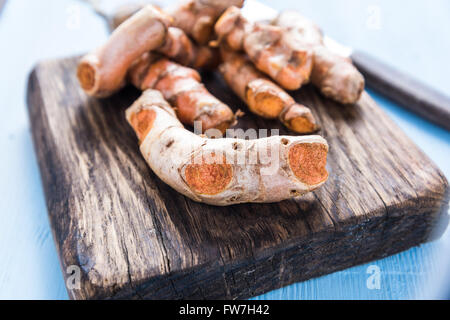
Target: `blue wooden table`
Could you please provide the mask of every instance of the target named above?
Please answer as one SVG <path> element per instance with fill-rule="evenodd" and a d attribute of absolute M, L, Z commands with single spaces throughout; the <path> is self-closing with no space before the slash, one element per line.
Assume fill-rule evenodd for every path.
<path fill-rule="evenodd" d="M 84 2 L 72 0 L 8 0 L 0 18 L 0 97 L 2 114 L 0 120 L 0 298 L 45 299 L 67 299 L 67 295 L 49 225 L 38 168 L 32 145 L 25 98 L 27 75 L 38 60 L 81 54 L 95 47 L 107 37 L 107 27 Z M 277 9 L 295 8 L 318 22 L 328 34 L 337 40 L 365 51 L 445 93 L 450 94 L 450 2 L 446 0 L 423 1 L 357 0 L 299 0 L 285 1 L 264 1 Z M 443 260 L 450 255 L 450 231 L 442 239 L 391 257 L 267 293 L 256 299 L 406 299 L 430 296 L 434 283 L 442 283 L 439 277 L 443 271 Z M 380 96 L 373 94 L 376 100 L 394 120 L 442 170 L 450 178 L 450 133 L 443 130 L 419 118 Z M 380 282 L 375 281 L 378 274 Z"/>

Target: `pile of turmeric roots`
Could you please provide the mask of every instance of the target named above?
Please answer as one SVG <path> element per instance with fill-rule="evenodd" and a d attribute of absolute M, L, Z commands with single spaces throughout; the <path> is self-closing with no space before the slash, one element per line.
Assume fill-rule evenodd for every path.
<path fill-rule="evenodd" d="M 144 91 L 142 95 L 126 112 L 127 119 L 138 137 L 142 154 L 155 174 L 174 189 L 194 200 L 214 205 L 227 205 L 249 202 L 275 202 L 302 195 L 319 187 L 327 180 L 326 160 L 328 151 L 327 141 L 317 135 L 303 135 L 316 132 L 319 128 L 310 109 L 296 102 L 285 90 L 296 90 L 310 81 L 323 95 L 343 104 L 352 104 L 358 100 L 364 88 L 364 79 L 349 59 L 334 54 L 324 46 L 322 33 L 314 23 L 295 12 L 284 12 L 271 22 L 252 23 L 245 18 L 241 11 L 244 0 L 188 0 L 164 11 L 151 4 L 138 9 L 122 10 L 112 20 L 115 29 L 105 44 L 82 58 L 78 66 L 77 75 L 81 86 L 86 93 L 95 97 L 107 97 L 129 83 Z M 302 136 L 276 136 L 251 140 L 228 138 L 209 138 L 204 135 L 196 135 L 182 125 L 200 126 L 203 131 L 215 130 L 222 134 L 236 122 L 236 116 L 229 107 L 211 94 L 201 82 L 199 69 L 217 69 L 230 87 L 247 105 L 250 111 L 264 118 L 277 119 L 288 128 Z"/>

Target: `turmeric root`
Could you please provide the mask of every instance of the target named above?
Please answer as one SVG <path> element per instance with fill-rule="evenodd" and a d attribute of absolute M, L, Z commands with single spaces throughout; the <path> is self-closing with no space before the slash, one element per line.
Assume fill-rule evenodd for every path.
<path fill-rule="evenodd" d="M 154 49 L 158 52 L 183 65 L 194 68 L 199 69 L 203 68 L 208 69 L 213 69 L 217 67 L 220 62 L 219 58 L 220 56 L 219 52 L 214 48 L 207 46 L 201 46 L 194 43 L 186 34 L 183 30 L 175 27 L 168 27 L 167 34 L 164 43 L 161 47 Z M 127 4 L 120 7 L 112 16 L 109 20 L 110 27 L 113 30 L 146 5 L 140 4 Z"/>
<path fill-rule="evenodd" d="M 252 112 L 262 117 L 271 119 L 278 118 L 288 128 L 298 133 L 310 133 L 319 130 L 310 109 L 302 105 L 296 103 L 292 97 L 257 70 L 253 65 L 244 55 L 221 48 L 224 62 L 218 67 L 227 83 L 232 89 L 248 106 Z"/>
<path fill-rule="evenodd" d="M 183 30 L 187 34 L 191 36 L 199 45 L 206 45 L 211 38 L 214 28 L 215 22 L 226 9 L 231 6 L 242 7 L 244 0 L 188 0 L 168 9 L 168 13 L 175 19 L 173 25 Z"/>
<path fill-rule="evenodd" d="M 192 42 L 182 29 L 174 27 L 169 27 L 166 39 L 165 40 L 164 45 L 156 50 L 157 52 L 161 53 L 179 63 L 186 66 L 198 69 L 214 69 L 220 62 L 220 54 L 217 49 L 206 46 L 201 46 Z"/>
<path fill-rule="evenodd" d="M 316 46 L 323 45 L 323 34 L 321 30 L 318 25 L 311 20 L 299 14 L 297 11 L 288 10 L 280 13 L 272 22 L 272 24 L 276 25 L 288 31 L 289 36 L 293 37 L 293 41 L 298 41 L 307 45 Z"/>
<path fill-rule="evenodd" d="M 287 137 L 274 136 L 269 138 L 253 140 L 231 139 L 209 139 L 196 135 L 185 129 L 176 117 L 171 107 L 163 98 L 161 92 L 154 90 L 146 90 L 142 95 L 126 112 L 127 120 L 134 129 L 139 140 L 141 152 L 150 167 L 159 178 L 179 192 L 195 201 L 221 206 L 250 202 L 263 203 L 276 202 L 302 195 L 319 187 L 327 180 L 328 174 L 325 168 L 328 146 L 325 140 L 319 136 Z"/>
<path fill-rule="evenodd" d="M 278 26 L 286 29 L 286 37 L 289 37 L 294 42 L 313 48 L 314 56 L 314 64 L 311 75 L 311 83 L 320 89 L 323 95 L 344 104 L 352 104 L 358 101 L 364 88 L 364 78 L 352 63 L 350 59 L 333 53 L 323 45 L 323 37 L 319 28 L 311 21 L 305 18 L 295 11 L 287 11 L 280 14 L 273 23 Z"/>
<path fill-rule="evenodd" d="M 239 9 L 236 7 L 229 7 L 219 19 L 215 26 L 215 30 L 218 37 L 218 43 L 222 42 L 228 45 L 232 50 L 244 50 L 248 55 L 251 60 L 259 70 L 267 74 L 285 89 L 290 90 L 296 90 L 309 81 L 313 63 L 313 53 L 311 47 L 303 45 L 285 36 L 283 28 L 276 26 L 257 23 L 253 24 L 246 20 Z"/>
<path fill-rule="evenodd" d="M 91 96 L 103 97 L 111 94 L 122 87 L 128 70 L 134 61 L 147 52 L 159 47 L 164 43 L 171 18 L 154 7 L 150 5 L 145 7 L 119 26 L 111 35 L 106 43 L 93 52 L 88 54 L 82 58 L 78 66 L 77 75 L 82 88 Z"/>
<path fill-rule="evenodd" d="M 146 54 L 130 70 L 129 74 L 130 80 L 136 87 L 142 90 L 151 89 L 155 89 L 161 91 L 165 99 L 169 101 L 175 108 L 179 119 L 184 123 L 193 126 L 195 121 L 201 122 L 203 132 L 209 129 L 214 128 L 220 130 L 223 134 L 229 126 L 235 122 L 235 117 L 231 109 L 212 95 L 207 90 L 201 82 L 201 78 L 199 74 L 196 70 L 182 66 L 165 58 L 154 57 L 156 55 Z"/>
<path fill-rule="evenodd" d="M 314 48 L 314 53 L 315 65 L 313 69 L 311 81 L 317 88 L 319 88 L 323 95 L 343 104 L 353 104 L 358 101 L 364 89 L 365 85 L 364 77 L 362 75 L 352 63 L 351 59 L 337 55 L 332 52 L 324 46 L 318 46 Z"/>

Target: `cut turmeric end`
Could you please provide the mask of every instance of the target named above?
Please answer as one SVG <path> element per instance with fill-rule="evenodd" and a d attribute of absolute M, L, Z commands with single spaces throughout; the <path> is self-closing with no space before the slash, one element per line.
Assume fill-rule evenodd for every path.
<path fill-rule="evenodd" d="M 233 172 L 231 164 L 209 164 L 203 163 L 201 164 L 191 164 L 186 167 L 185 172 L 186 182 L 193 191 L 199 194 L 210 195 L 215 195 L 220 193 L 225 190 L 228 185 L 231 181 Z"/>
<path fill-rule="evenodd" d="M 302 105 L 295 103 L 288 108 L 280 115 L 280 119 L 286 127 L 295 132 L 302 134 L 309 134 L 319 129 L 319 127 L 316 123 L 315 119 L 310 109 Z"/>
<path fill-rule="evenodd" d="M 95 73 L 96 73 L 93 67 L 87 63 L 83 62 L 78 66 L 77 72 L 77 76 L 79 80 L 81 86 L 84 90 L 88 91 L 90 90 L 94 87 L 95 83 Z"/>
<path fill-rule="evenodd" d="M 317 128 L 316 124 L 311 122 L 309 118 L 301 116 L 295 118 L 291 120 L 287 126 L 293 131 L 302 134 L 310 133 L 315 131 L 318 129 Z"/>
<path fill-rule="evenodd" d="M 154 119 L 155 121 L 156 113 L 152 110 L 142 110 L 136 114 L 131 115 L 131 124 L 137 135 L 140 143 L 142 143 L 145 138 L 150 131 L 153 125 Z"/>
<path fill-rule="evenodd" d="M 251 111 L 261 116 L 266 118 L 271 119 L 277 118 L 283 109 L 285 105 L 283 101 L 276 95 L 275 95 L 269 90 L 259 90 L 249 85 L 246 94 L 247 102 Z M 251 84 L 257 82 L 257 80 L 250 83 Z"/>
<path fill-rule="evenodd" d="M 325 145 L 318 143 L 300 143 L 289 148 L 289 164 L 296 177 L 302 182 L 311 186 L 319 184 L 327 180 L 328 176 L 328 172 L 325 168 L 328 150 Z"/>

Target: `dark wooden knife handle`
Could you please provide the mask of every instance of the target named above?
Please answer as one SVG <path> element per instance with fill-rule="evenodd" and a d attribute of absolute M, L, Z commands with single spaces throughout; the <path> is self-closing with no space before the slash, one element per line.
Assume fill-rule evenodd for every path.
<path fill-rule="evenodd" d="M 450 98 L 423 84 L 409 76 L 402 73 L 389 66 L 362 52 L 356 50 L 351 57 L 354 63 L 360 71 L 365 77 L 367 85 L 371 88 L 407 109 L 432 122 L 450 131 Z"/>

